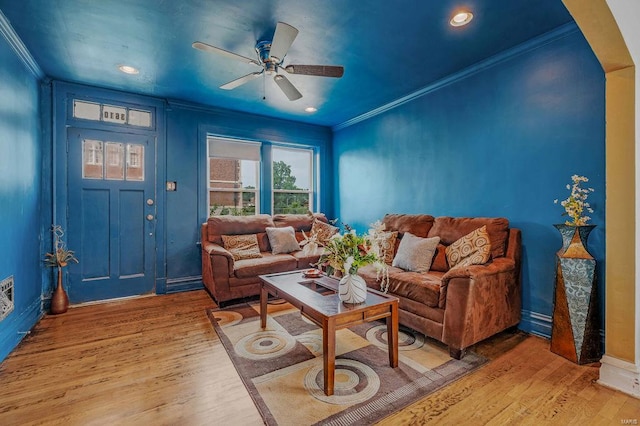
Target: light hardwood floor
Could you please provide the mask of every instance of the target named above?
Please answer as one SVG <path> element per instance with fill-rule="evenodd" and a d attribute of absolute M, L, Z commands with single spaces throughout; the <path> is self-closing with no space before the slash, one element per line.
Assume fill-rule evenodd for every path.
<path fill-rule="evenodd" d="M 155 296 L 73 308 L 60 316 L 45 316 L 19 346 L 0 366 L 0 425 L 54 424 L 75 425 L 162 425 L 260 425 L 262 420 L 205 314 L 205 308 L 216 306 L 203 290 L 164 296 Z M 578 366 L 550 352 L 547 340 L 518 333 L 504 333 L 477 346 L 475 350 L 489 357 L 492 361 L 470 375 L 381 422 L 386 425 L 413 424 L 572 424 L 637 424 L 640 420 L 640 400 L 598 385 L 595 381 L 599 375 L 597 365 Z"/>

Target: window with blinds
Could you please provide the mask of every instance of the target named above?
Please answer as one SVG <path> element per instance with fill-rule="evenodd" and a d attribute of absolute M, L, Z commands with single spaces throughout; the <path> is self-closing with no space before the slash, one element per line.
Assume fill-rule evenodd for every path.
<path fill-rule="evenodd" d="M 251 215 L 260 213 L 260 178 L 261 144 L 259 143 L 212 137 L 208 137 L 208 203 L 210 216 L 227 215 Z"/>

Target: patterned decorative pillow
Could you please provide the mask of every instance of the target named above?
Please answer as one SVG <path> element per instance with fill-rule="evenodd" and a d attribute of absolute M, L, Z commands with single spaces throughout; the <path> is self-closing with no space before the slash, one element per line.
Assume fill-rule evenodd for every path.
<path fill-rule="evenodd" d="M 266 231 L 272 250 L 272 254 L 288 253 L 299 250 L 301 249 L 295 235 L 294 229 L 291 225 L 287 227 L 266 227 Z"/>
<path fill-rule="evenodd" d="M 317 236 L 317 241 L 319 245 L 324 246 L 326 245 L 331 237 L 339 231 L 339 228 L 336 227 L 329 224 L 316 219 L 314 219 L 310 233 Z"/>
<path fill-rule="evenodd" d="M 405 232 L 400 242 L 397 252 L 392 262 L 392 266 L 400 268 L 404 270 L 416 272 L 428 272 L 430 268 L 435 251 L 441 237 L 421 238 L 407 232 Z"/>
<path fill-rule="evenodd" d="M 450 268 L 467 266 L 477 264 L 484 264 L 489 260 L 491 253 L 491 246 L 486 226 L 482 226 L 459 239 L 446 248 L 446 255 Z"/>
<path fill-rule="evenodd" d="M 223 245 L 232 255 L 235 260 L 249 259 L 256 258 L 261 258 L 262 256 L 259 250 L 258 242 L 256 234 L 248 234 L 244 235 L 222 235 Z"/>
<path fill-rule="evenodd" d="M 396 230 L 391 232 L 381 232 L 381 238 L 377 241 L 384 256 L 384 263 L 390 265 L 392 264 L 395 254 L 395 247 L 398 233 Z"/>

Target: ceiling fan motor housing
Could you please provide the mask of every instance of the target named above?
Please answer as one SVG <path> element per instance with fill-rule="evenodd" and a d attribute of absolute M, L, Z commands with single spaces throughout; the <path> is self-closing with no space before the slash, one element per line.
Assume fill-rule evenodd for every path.
<path fill-rule="evenodd" d="M 256 44 L 255 49 L 259 57 L 260 61 L 264 64 L 264 68 L 267 74 L 271 75 L 277 73 L 277 69 L 278 65 L 282 62 L 279 58 L 271 57 L 270 54 L 272 43 L 271 41 L 261 41 Z"/>

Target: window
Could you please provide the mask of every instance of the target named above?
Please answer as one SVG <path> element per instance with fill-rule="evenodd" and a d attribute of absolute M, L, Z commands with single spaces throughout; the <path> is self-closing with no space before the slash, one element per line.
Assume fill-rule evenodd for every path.
<path fill-rule="evenodd" d="M 208 203 L 210 216 L 227 215 L 251 215 L 259 213 L 260 197 L 260 144 L 219 138 L 209 137 L 208 142 L 209 155 L 208 168 L 209 183 L 208 188 Z"/>
<path fill-rule="evenodd" d="M 150 111 L 139 110 L 85 101 L 73 100 L 73 117 L 86 120 L 99 121 L 134 126 L 152 128 L 152 115 Z"/>
<path fill-rule="evenodd" d="M 140 144 L 126 144 L 126 149 L 128 161 L 124 163 L 125 153 L 125 144 L 116 142 L 100 141 L 86 139 L 82 141 L 83 157 L 83 164 L 82 175 L 83 179 L 144 181 L 144 145 Z M 103 146 L 106 153 L 106 163 L 103 159 Z"/>
<path fill-rule="evenodd" d="M 272 152 L 273 202 L 273 214 L 285 214 L 306 213 L 313 210 L 313 151 L 309 149 L 304 149 L 273 147 Z"/>

